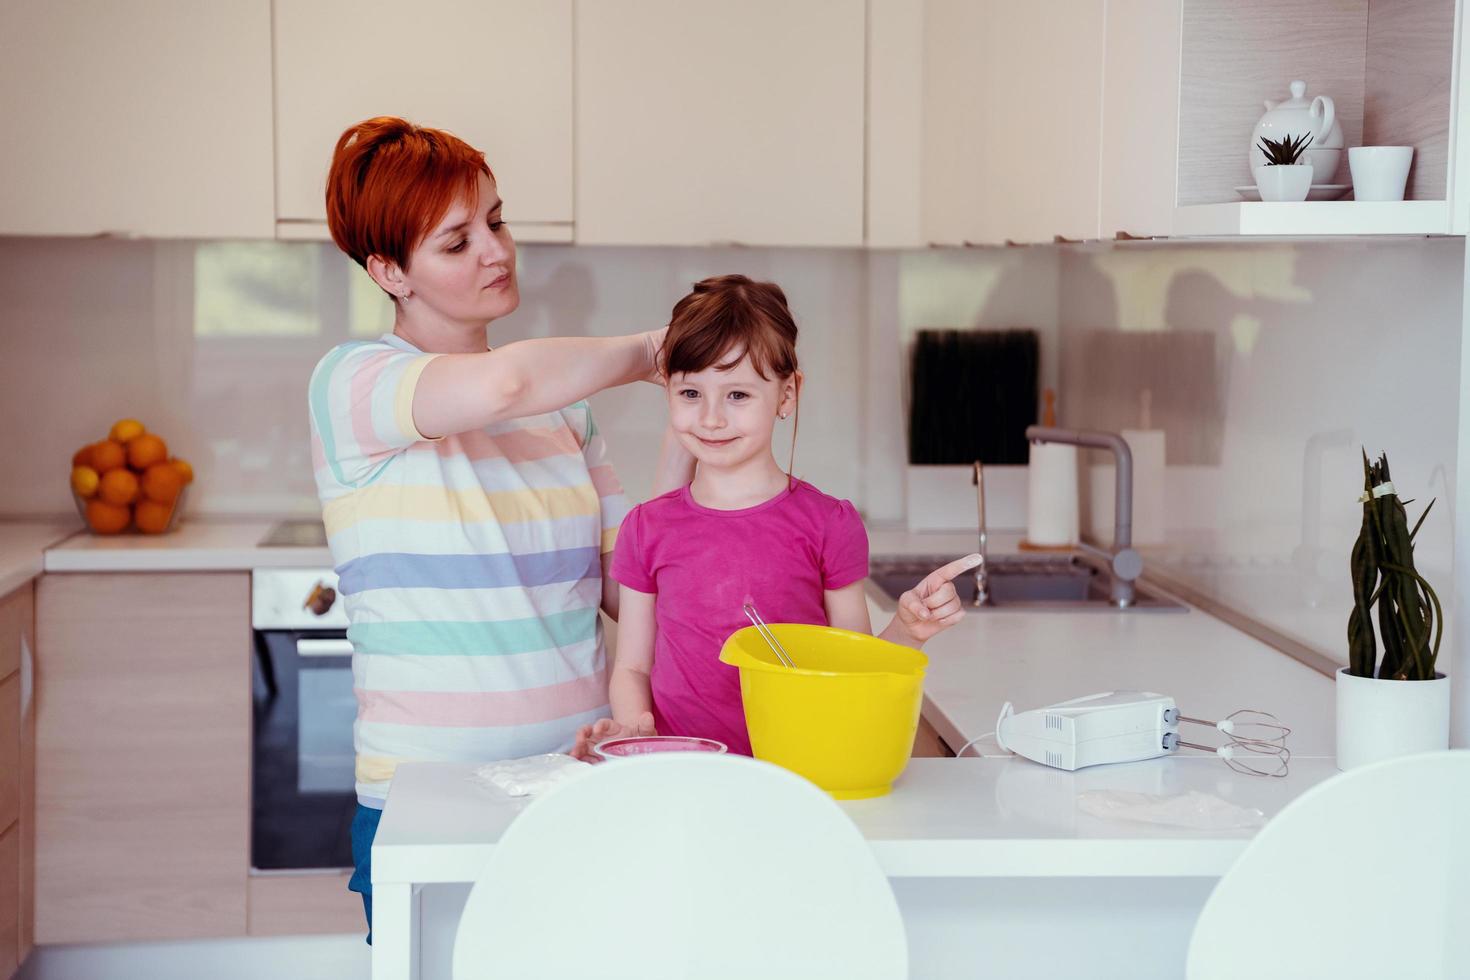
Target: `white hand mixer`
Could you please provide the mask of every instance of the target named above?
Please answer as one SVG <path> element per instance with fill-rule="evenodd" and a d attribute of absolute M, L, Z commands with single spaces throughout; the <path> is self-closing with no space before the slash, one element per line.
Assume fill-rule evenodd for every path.
<path fill-rule="evenodd" d="M 1002 707 L 994 734 L 1000 748 L 1049 766 L 1069 771 L 1093 765 L 1137 761 L 1171 754 L 1182 747 L 1215 753 L 1233 769 L 1249 775 L 1286 776 L 1291 752 L 1284 745 L 1290 730 L 1269 713 L 1244 708 L 1215 723 L 1181 715 L 1172 697 L 1150 692 L 1114 690 L 1017 713 L 1009 701 Z M 1224 745 L 1213 746 L 1182 740 L 1178 730 L 1181 722 L 1217 729 L 1229 739 Z"/>

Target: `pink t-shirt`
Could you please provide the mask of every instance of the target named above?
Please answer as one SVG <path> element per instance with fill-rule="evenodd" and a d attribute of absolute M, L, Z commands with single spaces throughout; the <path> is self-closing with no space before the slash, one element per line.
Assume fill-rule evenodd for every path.
<path fill-rule="evenodd" d="M 850 502 L 830 497 L 805 482 L 793 478 L 789 490 L 755 507 L 728 512 L 699 506 L 686 487 L 635 506 L 623 520 L 611 568 L 613 579 L 636 591 L 655 594 L 656 635 L 651 684 L 658 733 L 712 738 L 726 743 L 732 753 L 751 754 L 744 718 L 737 669 L 717 660 L 724 640 L 749 623 L 741 608 L 749 596 L 765 622 L 827 625 L 823 593 L 857 582 L 868 574 L 868 540 L 861 520 Z"/>

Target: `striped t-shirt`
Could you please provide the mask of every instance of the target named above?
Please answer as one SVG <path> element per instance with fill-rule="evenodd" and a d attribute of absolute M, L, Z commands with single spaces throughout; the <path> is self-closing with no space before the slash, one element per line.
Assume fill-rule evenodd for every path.
<path fill-rule="evenodd" d="M 391 333 L 377 341 L 345 343 L 326 353 L 311 376 L 309 400 L 314 466 L 327 534 L 348 619 L 358 708 L 355 732 L 357 795 L 364 805 L 382 808 L 396 763 L 412 760 L 483 762 L 569 749 L 579 726 L 608 713 L 603 634 L 598 612 L 602 593 L 600 556 L 610 551 L 628 506 L 586 402 L 549 414 L 525 417 L 430 441 L 415 429 L 411 409 L 416 383 L 432 357 Z"/>

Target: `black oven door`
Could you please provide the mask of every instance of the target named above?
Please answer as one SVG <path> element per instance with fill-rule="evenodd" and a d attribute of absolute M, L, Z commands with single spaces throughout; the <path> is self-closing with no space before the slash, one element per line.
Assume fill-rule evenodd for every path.
<path fill-rule="evenodd" d="M 353 729 L 356 713 L 350 646 L 343 630 L 257 630 L 255 635 L 255 652 L 251 851 L 253 869 L 263 871 L 351 868 L 350 825 L 355 809 Z"/>

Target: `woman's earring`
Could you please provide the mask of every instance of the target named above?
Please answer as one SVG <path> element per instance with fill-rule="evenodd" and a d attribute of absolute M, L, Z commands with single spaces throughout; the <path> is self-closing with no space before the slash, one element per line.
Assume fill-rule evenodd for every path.
<path fill-rule="evenodd" d="M 788 414 L 783 412 L 784 413 L 779 413 L 779 418 L 784 421 L 788 418 Z"/>

